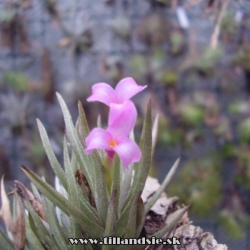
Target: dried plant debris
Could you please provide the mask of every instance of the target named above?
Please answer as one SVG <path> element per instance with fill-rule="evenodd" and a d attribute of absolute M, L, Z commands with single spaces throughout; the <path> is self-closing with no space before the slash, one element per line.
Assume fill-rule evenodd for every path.
<path fill-rule="evenodd" d="M 205 8 L 204 10 L 205 14 L 209 14 L 214 13 L 212 14 L 218 15 L 219 11 L 220 8 L 223 2 L 222 0 L 206 0 Z"/>
<path fill-rule="evenodd" d="M 27 9 L 31 7 L 32 7 L 32 0 L 21 0 L 21 6 L 23 9 Z"/>
<path fill-rule="evenodd" d="M 155 14 L 151 14 L 143 20 L 137 29 L 137 34 L 140 40 L 146 45 L 150 47 L 157 47 L 162 45 L 167 41 L 169 28 L 170 28 L 169 20 L 162 16 Z"/>
<path fill-rule="evenodd" d="M 56 26 L 58 26 L 60 21 L 60 17 L 59 12 L 57 6 L 57 0 L 42 0 L 42 3 L 43 1 L 45 7 L 52 19 L 52 20 Z"/>
<path fill-rule="evenodd" d="M 7 5 L 6 3 L 4 10 L 3 8 L 0 12 L 0 46 L 10 48 L 8 49 L 14 50 L 16 47 L 20 52 L 21 53 L 26 53 L 29 51 L 30 47 L 30 40 L 27 32 L 25 20 L 24 16 L 20 13 L 19 9 L 20 7 L 13 2 L 11 2 Z"/>
<path fill-rule="evenodd" d="M 84 189 L 86 193 L 88 198 L 91 205 L 91 206 L 96 208 L 96 206 L 94 198 L 91 190 L 87 180 L 82 170 L 81 169 L 77 169 L 75 176 L 78 184 Z"/>
<path fill-rule="evenodd" d="M 150 3 L 152 8 L 158 8 L 167 7 L 171 7 L 172 3 L 172 0 L 149 0 Z"/>
<path fill-rule="evenodd" d="M 11 234 L 12 238 L 13 238 L 14 246 L 16 250 L 22 250 L 25 248 L 26 238 L 25 215 L 24 210 L 24 208 L 20 198 L 19 197 L 15 191 L 14 193 L 14 197 L 16 201 L 16 205 L 14 208 L 13 214 L 12 216 L 9 200 L 5 190 L 4 184 L 4 180 L 2 177 L 1 182 L 1 200 L 2 206 L 0 212 L 0 218 L 4 223 L 9 234 Z"/>
<path fill-rule="evenodd" d="M 55 92 L 56 84 L 55 74 L 53 68 L 53 67 L 50 56 L 50 52 L 48 48 L 45 48 L 43 52 L 42 61 L 42 82 L 43 80 L 42 87 L 43 88 L 42 90 L 44 95 L 44 99 L 47 104 L 51 104 L 54 103 Z"/>
<path fill-rule="evenodd" d="M 13 174 L 12 174 L 10 162 L 8 157 L 5 151 L 4 145 L 0 144 L 0 167 L 1 165 L 0 170 L 0 176 L 5 176 L 5 179 L 11 179 L 13 178 Z"/>
<path fill-rule="evenodd" d="M 16 180 L 14 181 L 15 185 L 16 191 L 24 200 L 29 201 L 34 209 L 40 217 L 44 220 L 45 220 L 45 213 L 43 207 L 41 203 L 27 187 L 22 183 Z"/>
<path fill-rule="evenodd" d="M 116 3 L 116 0 L 103 0 L 107 5 L 112 6 Z"/>
<path fill-rule="evenodd" d="M 181 246 L 161 246 L 160 250 L 161 249 L 176 249 L 201 250 L 199 249 L 206 250 L 214 249 L 219 250 L 225 250 L 227 249 L 226 245 L 218 244 L 211 233 L 205 232 L 199 227 L 194 226 L 190 220 L 186 212 L 177 225 L 172 231 L 165 236 L 165 238 L 170 237 L 176 237 L 181 239 Z M 162 193 L 160 198 L 150 210 L 146 216 L 145 223 L 144 227 L 146 236 L 149 236 L 153 234 L 164 226 L 165 226 L 168 221 L 171 221 L 171 217 L 173 213 L 181 208 L 177 205 L 178 198 L 176 197 L 168 198 L 166 193 Z M 146 203 L 160 187 L 160 185 L 157 179 L 148 176 L 142 195 L 143 203 Z M 159 249 L 159 246 L 151 246 L 146 249 Z"/>

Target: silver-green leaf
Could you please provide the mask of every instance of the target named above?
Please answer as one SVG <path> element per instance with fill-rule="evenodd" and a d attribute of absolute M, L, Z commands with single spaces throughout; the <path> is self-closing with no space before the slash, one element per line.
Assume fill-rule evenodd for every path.
<path fill-rule="evenodd" d="M 160 187 L 155 193 L 147 202 L 145 206 L 145 214 L 147 214 L 152 207 L 159 198 L 166 188 L 172 178 L 174 174 L 175 173 L 180 161 L 180 158 L 178 158 L 170 170 Z"/>

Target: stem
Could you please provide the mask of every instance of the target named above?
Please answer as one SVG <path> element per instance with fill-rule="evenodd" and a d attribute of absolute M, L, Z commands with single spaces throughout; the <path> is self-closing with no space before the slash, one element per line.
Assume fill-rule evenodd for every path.
<path fill-rule="evenodd" d="M 218 40 L 220 32 L 220 28 L 223 17 L 225 13 L 226 8 L 229 2 L 229 0 L 225 0 L 223 3 L 223 4 L 220 11 L 219 16 L 217 20 L 215 28 L 211 38 L 210 46 L 212 49 L 216 49 L 218 42 Z"/>

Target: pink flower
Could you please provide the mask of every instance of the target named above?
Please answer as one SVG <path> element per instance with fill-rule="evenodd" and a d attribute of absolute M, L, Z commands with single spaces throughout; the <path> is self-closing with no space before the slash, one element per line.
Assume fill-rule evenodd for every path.
<path fill-rule="evenodd" d="M 146 88 L 148 86 L 140 86 L 135 82 L 133 78 L 129 77 L 121 80 L 114 89 L 109 85 L 105 83 L 98 83 L 92 86 L 92 95 L 86 100 L 90 102 L 93 101 L 98 101 L 110 106 L 111 103 L 119 104 L 123 104 L 127 101 L 132 97 Z"/>
<path fill-rule="evenodd" d="M 105 149 L 108 154 L 111 158 L 116 151 L 126 169 L 133 162 L 138 162 L 141 157 L 141 152 L 137 144 L 132 140 L 128 138 L 129 133 L 133 128 L 135 124 L 136 120 L 136 112 L 134 104 L 129 100 L 126 105 L 114 104 L 111 103 L 111 109 L 109 117 L 112 121 L 106 130 L 99 128 L 94 128 L 86 138 L 86 143 L 87 147 L 84 151 L 89 155 L 93 150 L 98 148 Z"/>

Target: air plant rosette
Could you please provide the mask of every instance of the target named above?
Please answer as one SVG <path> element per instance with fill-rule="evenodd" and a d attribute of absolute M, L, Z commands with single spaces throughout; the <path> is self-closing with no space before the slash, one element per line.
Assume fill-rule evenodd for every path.
<path fill-rule="evenodd" d="M 133 132 L 137 117 L 137 113 L 134 103 L 129 99 L 146 88 L 146 86 L 140 86 L 131 78 L 125 78 L 118 83 L 115 89 L 105 83 L 95 84 L 92 88 L 92 95 L 86 100 L 101 102 L 110 107 L 107 130 L 99 126 L 89 131 L 82 104 L 78 102 L 79 116 L 75 127 L 68 109 L 61 95 L 57 95 L 63 113 L 65 124 L 65 136 L 63 146 L 64 168 L 60 165 L 52 149 L 48 135 L 42 123 L 37 120 L 39 130 L 44 148 L 55 174 L 55 188 L 23 165 L 22 169 L 31 181 L 32 192 L 19 181 L 15 181 L 15 188 L 11 193 L 13 197 L 13 211 L 11 212 L 10 203 L 5 190 L 3 177 L 1 183 L 1 196 L 2 206 L 0 212 L 0 216 L 6 227 L 7 235 L 0 231 L 0 243 L 1 249 L 59 249 L 178 249 L 228 249 L 225 245 L 219 245 L 210 233 L 203 233 L 201 228 L 193 226 L 187 215 L 188 205 L 181 208 L 176 205 L 178 197 L 168 198 L 164 191 L 175 171 L 179 162 L 179 158 L 175 163 L 161 185 L 153 178 L 147 176 L 151 162 L 153 144 L 156 140 L 154 130 L 152 134 L 151 105 L 149 101 L 139 145 L 134 141 Z M 71 244 L 70 239 L 100 239 L 108 238 L 112 236 L 127 239 L 166 238 L 180 240 L 181 245 L 147 245 L 147 241 L 140 245 L 126 245 L 126 240 L 119 245 L 89 244 Z"/>

